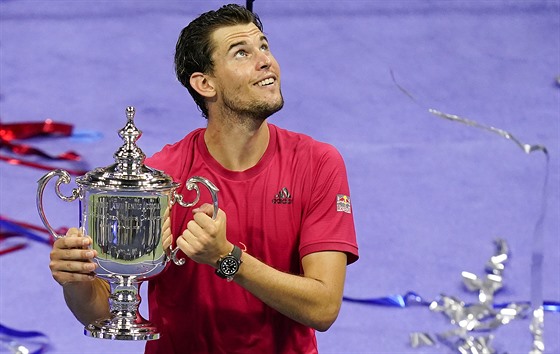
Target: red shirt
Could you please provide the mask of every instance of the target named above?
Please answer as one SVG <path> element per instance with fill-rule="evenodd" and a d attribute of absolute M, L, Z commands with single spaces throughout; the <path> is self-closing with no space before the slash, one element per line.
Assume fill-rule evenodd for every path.
<path fill-rule="evenodd" d="M 350 202 L 346 170 L 341 155 L 330 145 L 318 142 L 305 135 L 294 133 L 269 124 L 270 134 L 269 146 L 257 165 L 243 172 L 226 171 L 209 153 L 204 141 L 204 129 L 194 130 L 177 144 L 169 145 L 146 161 L 147 165 L 164 171 L 182 185 L 176 191 L 184 195 L 185 201 L 193 201 L 195 193 L 184 188 L 185 182 L 191 176 L 202 176 L 213 182 L 219 189 L 218 196 L 219 206 L 227 215 L 227 239 L 265 263 L 283 272 L 302 275 L 301 258 L 310 253 L 331 250 L 346 252 L 350 264 L 359 258 Z M 161 338 L 147 343 L 146 354 L 222 353 L 317 353 L 317 347 L 314 330 L 290 319 L 271 308 L 234 282 L 229 282 L 216 276 L 212 267 L 188 260 L 182 267 L 171 263 L 167 269 L 149 282 L 149 297 L 150 319 L 161 330 Z M 175 204 L 172 210 L 172 231 L 175 236 L 181 235 L 192 215 L 191 210 Z M 210 192 L 201 184 L 201 203 L 211 203 Z"/>

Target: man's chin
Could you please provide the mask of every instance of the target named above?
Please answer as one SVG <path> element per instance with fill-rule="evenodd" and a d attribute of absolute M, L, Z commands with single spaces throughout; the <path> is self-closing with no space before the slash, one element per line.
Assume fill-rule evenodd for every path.
<path fill-rule="evenodd" d="M 280 94 L 280 97 L 276 97 L 274 100 L 266 100 L 258 102 L 254 102 L 250 104 L 244 106 L 241 104 L 232 104 L 233 102 L 225 101 L 225 108 L 236 115 L 241 116 L 250 117 L 255 120 L 264 120 L 269 117 L 283 108 L 284 102 L 283 98 Z"/>
<path fill-rule="evenodd" d="M 275 105 L 271 106 L 269 106 L 267 110 L 264 110 L 262 111 L 262 115 L 265 119 L 271 116 L 282 109 L 284 104 L 283 99 L 282 101 Z"/>
<path fill-rule="evenodd" d="M 261 119 L 265 119 L 271 116 L 282 109 L 284 104 L 283 98 L 279 98 L 277 102 L 273 102 L 268 101 L 254 106 L 247 110 L 247 113 L 255 118 Z"/>

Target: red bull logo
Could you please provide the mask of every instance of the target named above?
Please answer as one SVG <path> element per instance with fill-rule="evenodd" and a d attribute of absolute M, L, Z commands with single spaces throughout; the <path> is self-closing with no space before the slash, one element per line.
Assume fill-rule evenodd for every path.
<path fill-rule="evenodd" d="M 338 196 L 337 194 L 337 204 L 336 202 L 337 208 L 337 212 L 340 212 L 351 213 L 351 205 L 349 196 L 339 194 Z"/>

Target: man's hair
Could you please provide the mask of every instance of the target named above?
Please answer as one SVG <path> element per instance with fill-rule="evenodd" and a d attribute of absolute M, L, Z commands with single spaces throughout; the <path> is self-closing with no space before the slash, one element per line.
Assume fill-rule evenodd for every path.
<path fill-rule="evenodd" d="M 253 23 L 262 31 L 263 27 L 261 22 L 258 16 L 240 5 L 232 4 L 222 6 L 217 10 L 204 13 L 187 25 L 181 32 L 176 45 L 175 60 L 174 59 L 176 75 L 181 84 L 187 88 L 205 118 L 208 118 L 208 112 L 204 98 L 190 84 L 190 77 L 193 73 L 198 72 L 208 74 L 212 74 L 214 68 L 214 64 L 212 60 L 212 55 L 215 49 L 212 40 L 212 35 L 215 30 L 223 27 Z"/>

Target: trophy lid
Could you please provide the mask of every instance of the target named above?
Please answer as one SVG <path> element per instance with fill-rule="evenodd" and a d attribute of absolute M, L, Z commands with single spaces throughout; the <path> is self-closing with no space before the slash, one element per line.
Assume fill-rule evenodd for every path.
<path fill-rule="evenodd" d="M 142 151 L 136 144 L 142 133 L 135 125 L 133 120 L 135 113 L 134 107 L 130 106 L 126 108 L 127 122 L 125 126 L 118 132 L 124 143 L 114 154 L 115 164 L 109 166 L 104 168 L 97 168 L 76 179 L 77 184 L 90 188 L 94 188 L 106 190 L 139 190 L 144 191 L 170 189 L 176 188 L 178 184 L 173 182 L 172 178 L 161 171 L 154 169 L 144 165 L 145 154 Z"/>

